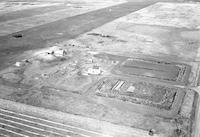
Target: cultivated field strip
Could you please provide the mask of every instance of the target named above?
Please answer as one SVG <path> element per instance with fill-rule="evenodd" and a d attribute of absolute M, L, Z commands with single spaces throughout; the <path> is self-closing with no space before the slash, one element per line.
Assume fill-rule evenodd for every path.
<path fill-rule="evenodd" d="M 64 8 L 59 9 L 54 11 L 55 10 L 49 10 L 49 12 L 44 13 L 28 17 L 27 16 L 18 18 L 19 19 L 9 20 L 4 22 L 0 22 L 0 36 L 4 36 L 21 31 L 33 28 L 38 26 L 43 25 L 67 18 L 90 12 L 108 7 L 124 3 L 125 1 L 121 0 L 123 1 L 115 2 L 110 1 L 106 2 L 101 1 L 97 4 L 96 2 L 92 2 L 88 4 L 77 4 L 79 3 L 72 5 L 70 4 Z M 6 14 L 3 14 L 0 13 L 2 15 L 6 18 Z M 22 12 L 24 11 L 23 10 L 19 10 Z M 26 12 L 27 8 L 24 12 Z"/>
<path fill-rule="evenodd" d="M 8 136 L 15 137 L 50 137 L 99 137 L 109 137 L 111 136 L 104 135 L 97 132 L 92 131 L 73 126 L 59 123 L 40 118 L 39 118 L 32 116 L 18 113 L 11 111 L 0 109 L 0 137 Z"/>

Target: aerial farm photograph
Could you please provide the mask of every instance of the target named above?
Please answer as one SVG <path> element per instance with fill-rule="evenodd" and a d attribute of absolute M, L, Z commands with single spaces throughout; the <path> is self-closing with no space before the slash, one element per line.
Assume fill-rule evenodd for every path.
<path fill-rule="evenodd" d="M 200 0 L 0 0 L 0 137 L 200 137 L 200 20 Z"/>

